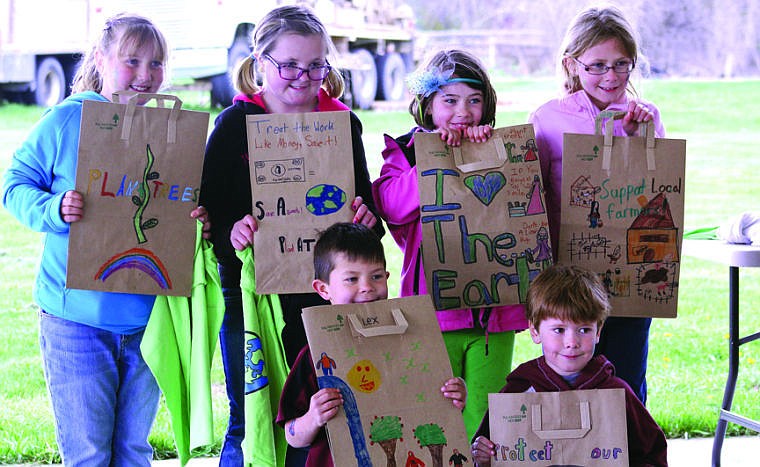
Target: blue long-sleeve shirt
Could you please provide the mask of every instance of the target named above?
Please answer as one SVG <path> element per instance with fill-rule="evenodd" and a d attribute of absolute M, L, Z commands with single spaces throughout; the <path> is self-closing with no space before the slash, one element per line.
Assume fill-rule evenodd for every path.
<path fill-rule="evenodd" d="M 10 165 L 4 176 L 2 198 L 3 205 L 25 226 L 45 234 L 43 251 L 33 293 L 35 301 L 47 313 L 75 322 L 121 334 L 132 334 L 145 328 L 155 297 L 151 295 L 143 295 L 71 289 L 65 287 L 68 255 L 69 224 L 65 223 L 60 214 L 61 201 L 66 191 L 74 190 L 75 184 L 82 104 L 84 100 L 109 101 L 96 92 L 83 92 L 69 97 L 60 104 L 48 110 L 32 129 L 27 138 L 15 152 Z"/>

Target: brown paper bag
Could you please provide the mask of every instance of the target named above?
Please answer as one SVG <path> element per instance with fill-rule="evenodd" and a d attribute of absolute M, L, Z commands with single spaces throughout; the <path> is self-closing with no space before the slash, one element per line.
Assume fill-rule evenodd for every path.
<path fill-rule="evenodd" d="M 452 371 L 432 304 L 428 296 L 412 296 L 360 304 L 313 307 L 303 310 L 303 319 L 320 387 L 339 387 L 344 400 L 343 408 L 327 425 L 329 442 L 335 466 L 366 465 L 424 465 L 407 463 L 420 460 L 429 466 L 441 466 L 456 450 L 467 454 L 469 446 L 461 412 L 439 392 L 445 380 L 452 378 Z"/>
<path fill-rule="evenodd" d="M 612 137 L 612 117 L 620 118 L 622 113 L 602 112 L 597 120 L 597 135 L 565 134 L 563 150 L 562 204 L 558 263 L 577 264 L 597 272 L 601 276 L 610 296 L 613 316 L 628 316 L 674 318 L 677 313 L 677 299 L 684 214 L 684 185 L 686 140 L 655 138 L 653 124 L 643 125 L 640 132 L 645 136 L 629 137 Z M 601 130 L 601 121 L 608 118 L 604 136 Z"/>
<path fill-rule="evenodd" d="M 423 258 L 428 290 L 437 310 L 484 307 L 524 303 L 529 282 L 552 261 L 540 168 L 532 124 L 495 129 L 491 138 L 485 143 L 477 144 L 465 140 L 459 148 L 449 147 L 442 142 L 438 133 L 416 133 L 415 146 L 423 238 Z"/>
<path fill-rule="evenodd" d="M 70 224 L 67 287 L 94 290 L 178 296 L 189 296 L 191 291 L 196 229 L 196 221 L 190 218 L 190 212 L 197 206 L 209 114 L 181 109 L 182 101 L 175 96 L 155 94 L 123 94 L 129 96 L 126 104 L 119 104 L 119 94 L 114 94 L 114 104 L 88 100 L 83 103 L 75 189 L 84 196 L 85 214 L 81 221 Z M 146 107 L 137 103 L 143 99 L 157 100 L 159 107 Z M 171 108 L 163 108 L 165 102 L 172 103 Z"/>
<path fill-rule="evenodd" d="M 558 392 L 545 392 L 507 393 L 489 394 L 489 408 L 490 438 L 496 445 L 496 454 L 492 466 L 584 466 L 628 466 L 628 453 L 624 389 L 598 389 Z"/>
<path fill-rule="evenodd" d="M 310 285 L 313 278 L 313 248 L 319 232 L 336 222 L 350 222 L 354 215 L 350 207 L 355 195 L 353 155 L 349 111 L 291 114 L 247 115 L 247 129 L 253 205 L 253 213 L 258 223 L 258 230 L 254 237 L 256 292 L 260 294 L 314 292 Z"/>

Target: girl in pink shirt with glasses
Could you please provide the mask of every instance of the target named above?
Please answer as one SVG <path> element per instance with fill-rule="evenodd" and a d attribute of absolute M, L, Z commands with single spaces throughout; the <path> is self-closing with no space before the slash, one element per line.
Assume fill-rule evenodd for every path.
<path fill-rule="evenodd" d="M 558 67 L 563 78 L 563 95 L 542 105 L 528 117 L 534 127 L 544 185 L 553 254 L 557 257 L 561 209 L 562 163 L 563 133 L 594 134 L 596 118 L 602 110 L 626 111 L 625 118 L 614 122 L 614 136 L 635 135 L 640 122 L 654 121 L 655 137 L 665 137 L 665 132 L 658 109 L 651 103 L 639 98 L 630 80 L 632 74 L 641 67 L 642 60 L 639 55 L 635 31 L 618 8 L 609 5 L 590 7 L 582 11 L 571 21 L 559 51 Z M 630 318 L 610 317 L 605 323 L 596 352 L 605 355 L 616 367 L 618 376 L 628 383 L 642 402 L 646 401 L 646 372 L 650 318 Z"/>

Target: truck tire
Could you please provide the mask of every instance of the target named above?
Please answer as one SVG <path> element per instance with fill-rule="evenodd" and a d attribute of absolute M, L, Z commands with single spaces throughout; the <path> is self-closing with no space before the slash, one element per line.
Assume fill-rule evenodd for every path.
<path fill-rule="evenodd" d="M 238 62 L 250 54 L 250 48 L 246 37 L 237 37 L 234 41 L 228 52 L 228 69 L 227 73 L 213 76 L 211 80 L 211 103 L 212 107 L 220 106 L 225 107 L 231 105 L 234 96 L 236 92 L 232 83 L 232 77 Z"/>
<path fill-rule="evenodd" d="M 47 57 L 39 63 L 36 72 L 35 85 L 35 89 L 32 96 L 34 104 L 47 107 L 55 105 L 63 100 L 66 95 L 66 88 L 67 84 L 64 70 L 60 62 L 55 57 Z"/>
<path fill-rule="evenodd" d="M 406 72 L 406 66 L 403 59 L 400 54 L 393 52 L 377 57 L 378 82 L 377 99 L 388 101 L 398 101 L 403 99 L 406 94 L 405 84 Z"/>
<path fill-rule="evenodd" d="M 378 77 L 374 58 L 368 50 L 364 49 L 356 49 L 350 53 L 354 56 L 352 63 L 358 63 L 360 68 L 350 70 L 351 93 L 354 107 L 364 110 L 370 109 L 374 103 L 377 90 Z"/>

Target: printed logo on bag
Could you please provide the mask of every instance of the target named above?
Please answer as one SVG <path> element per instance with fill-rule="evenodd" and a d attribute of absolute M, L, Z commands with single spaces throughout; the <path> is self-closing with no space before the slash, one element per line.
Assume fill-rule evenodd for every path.
<path fill-rule="evenodd" d="M 335 318 L 335 322 L 325 325 L 320 328 L 322 331 L 329 332 L 338 332 L 342 330 L 345 324 L 345 317 L 338 313 Z"/>
<path fill-rule="evenodd" d="M 110 122 L 106 122 L 98 121 L 94 122 L 95 127 L 102 130 L 111 130 L 117 127 L 119 122 L 120 118 L 118 114 L 114 114 Z"/>
<path fill-rule="evenodd" d="M 583 161 L 592 161 L 599 157 L 599 153 L 600 149 L 598 145 L 594 145 L 591 149 L 591 152 L 587 153 L 580 153 L 575 155 L 576 158 Z"/>
<path fill-rule="evenodd" d="M 519 423 L 525 421 L 527 418 L 527 407 L 523 404 L 520 408 L 520 412 L 515 414 L 505 415 L 502 416 L 502 420 L 508 423 Z"/>

